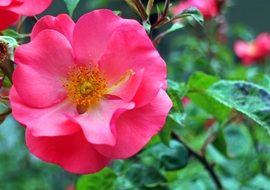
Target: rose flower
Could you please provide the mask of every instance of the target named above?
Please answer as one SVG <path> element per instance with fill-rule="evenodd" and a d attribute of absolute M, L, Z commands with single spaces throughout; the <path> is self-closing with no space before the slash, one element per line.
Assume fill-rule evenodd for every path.
<path fill-rule="evenodd" d="M 17 65 L 13 75 L 13 85 L 10 95 L 13 117 L 26 127 L 26 143 L 30 151 L 39 158 L 45 161 L 57 164 L 70 172 L 79 173 L 91 173 L 99 171 L 113 159 L 125 159 L 135 154 L 163 127 L 168 113 L 172 105 L 171 101 L 166 93 L 166 65 L 148 37 L 143 27 L 136 20 L 122 19 L 109 10 L 96 10 L 82 16 L 75 24 L 68 15 L 63 14 L 56 17 L 50 16 L 45 16 L 36 23 L 31 34 L 31 42 L 18 47 L 15 52 L 15 61 Z"/>
<path fill-rule="evenodd" d="M 240 58 L 243 63 L 243 64 L 247 66 L 252 64 L 257 61 L 262 61 L 270 55 L 270 35 L 267 33 L 261 33 L 255 40 L 247 42 L 248 41 L 239 40 L 235 42 L 234 48 L 235 54 Z"/>

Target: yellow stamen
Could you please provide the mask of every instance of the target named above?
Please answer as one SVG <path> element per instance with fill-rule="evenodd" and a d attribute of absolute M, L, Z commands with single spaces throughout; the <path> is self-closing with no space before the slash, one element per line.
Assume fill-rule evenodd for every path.
<path fill-rule="evenodd" d="M 68 74 L 67 80 L 64 82 L 64 86 L 66 89 L 69 98 L 72 102 L 76 104 L 79 109 L 77 110 L 82 110 L 87 111 L 88 108 L 97 104 L 105 94 L 107 87 L 107 81 L 105 77 L 99 70 L 97 67 L 91 67 L 82 66 L 78 67 L 72 68 Z"/>
<path fill-rule="evenodd" d="M 135 73 L 131 70 L 127 70 L 120 78 L 116 83 L 109 87 L 108 86 L 108 82 L 103 73 L 96 67 L 79 66 L 80 67 L 71 68 L 66 79 L 63 84 L 66 90 L 69 100 L 77 105 L 77 110 L 80 114 L 84 113 L 91 107 L 97 105 L 104 96 L 111 93 L 119 88 L 130 79 L 130 77 Z"/>

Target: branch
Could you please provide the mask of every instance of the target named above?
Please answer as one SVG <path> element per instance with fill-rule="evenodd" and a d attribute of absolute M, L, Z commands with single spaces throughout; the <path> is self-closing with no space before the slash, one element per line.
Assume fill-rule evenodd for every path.
<path fill-rule="evenodd" d="M 173 133 L 173 136 L 186 147 L 190 154 L 191 155 L 199 161 L 205 168 L 208 172 L 213 181 L 218 189 L 219 190 L 224 190 L 223 188 L 220 180 L 213 168 L 213 165 L 209 163 L 208 162 L 205 157 L 195 151 L 179 137 L 177 134 Z"/>

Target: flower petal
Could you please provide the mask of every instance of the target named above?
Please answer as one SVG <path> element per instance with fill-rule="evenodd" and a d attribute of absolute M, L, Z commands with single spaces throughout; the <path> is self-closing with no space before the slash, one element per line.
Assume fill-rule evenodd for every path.
<path fill-rule="evenodd" d="M 38 20 L 38 21 L 34 26 L 31 35 L 31 40 L 32 40 L 36 37 L 38 33 L 46 29 L 50 29 L 55 30 L 61 33 L 71 42 L 72 42 L 73 31 L 75 24 L 71 18 L 67 15 L 65 14 L 61 14 L 56 17 L 47 15 Z"/>
<path fill-rule="evenodd" d="M 14 87 L 12 87 L 10 92 L 10 96 L 9 96 L 12 109 L 12 113 L 15 119 L 19 122 L 26 126 L 31 132 L 32 136 L 54 136 L 67 135 L 72 134 L 80 130 L 80 126 L 79 126 L 70 120 L 66 117 L 65 113 L 76 113 L 76 110 L 72 104 L 71 106 L 68 102 L 64 102 L 55 105 L 51 107 L 41 109 L 35 108 L 30 107 L 24 104 L 18 95 Z"/>
<path fill-rule="evenodd" d="M 110 93 L 108 94 L 113 95 L 114 95 L 120 98 L 124 101 L 126 102 L 130 102 L 133 99 L 137 92 L 140 86 L 144 76 L 144 69 L 141 69 L 130 77 L 130 78 L 127 82 L 120 86 L 116 89 Z"/>
<path fill-rule="evenodd" d="M 114 127 L 116 119 L 118 118 L 120 114 L 127 110 L 131 109 L 135 106 L 134 105 L 133 103 L 124 103 L 123 101 L 119 100 L 102 100 L 98 106 L 99 107 L 91 108 L 93 109 L 85 113 L 72 118 L 80 125 L 83 131 L 86 138 L 90 143 L 95 144 L 102 144 L 113 145 L 115 144 Z"/>
<path fill-rule="evenodd" d="M 1 0 L 0 2 L 0 6 L 7 6 L 11 4 L 12 0 Z"/>
<path fill-rule="evenodd" d="M 4 18 L 6 19 L 1 19 L 0 26 L 0 31 L 5 29 L 12 25 L 13 24 L 19 19 L 19 15 L 10 11 L 4 10 L 0 10 L 0 18 Z"/>
<path fill-rule="evenodd" d="M 96 63 L 104 52 L 106 48 L 108 42 L 110 38 L 114 31 L 118 30 L 119 26 L 127 22 L 133 22 L 126 19 L 122 19 L 114 14 L 111 10 L 96 10 L 91 12 L 84 15 L 78 20 L 74 29 L 74 37 L 73 35 L 74 43 L 73 45 L 75 53 L 75 56 L 79 63 L 83 64 Z"/>
<path fill-rule="evenodd" d="M 159 90 L 165 86 L 166 82 L 166 65 L 153 45 L 151 41 L 148 37 L 142 26 L 138 23 L 134 22 L 134 23 L 127 25 L 116 31 L 109 42 L 105 53 L 100 60 L 99 63 L 100 70 L 103 72 L 111 85 L 115 83 L 129 70 L 131 70 L 136 73 L 142 69 L 144 69 L 144 75 L 141 82 L 140 86 L 137 91 L 133 101 L 136 103 L 136 106 L 142 106 L 150 102 L 157 94 Z"/>
<path fill-rule="evenodd" d="M 69 70 L 73 65 L 72 49 L 69 42 L 63 35 L 58 32 L 50 30 L 44 30 L 37 35 L 32 42 L 18 47 L 15 52 L 15 62 L 17 66 L 13 75 L 14 85 L 18 94 L 22 99 L 23 102 L 33 107 L 46 107 L 58 103 L 66 97 L 66 93 L 63 87 L 63 82 Z"/>
<path fill-rule="evenodd" d="M 117 139 L 115 146 L 101 145 L 95 145 L 95 148 L 102 154 L 108 157 L 115 159 L 120 159 L 127 158 L 133 155 L 139 151 L 163 126 L 165 122 L 167 115 L 169 111 L 172 106 L 172 102 L 164 90 L 160 90 L 156 97 L 151 103 L 140 108 L 136 108 L 132 110 L 126 112 L 121 115 L 117 120 L 115 132 Z"/>
<path fill-rule="evenodd" d="M 42 12 L 46 9 L 48 8 L 52 1 L 53 0 L 41 0 L 43 1 L 35 0 L 25 0 L 21 3 L 14 3 L 7 7 L 6 8 L 6 9 L 21 15 L 28 16 L 33 16 Z"/>
<path fill-rule="evenodd" d="M 54 163 L 59 165 L 69 172 L 78 173 L 78 174 L 93 173 L 98 171 L 107 165 L 109 161 L 109 159 L 103 156 L 96 151 L 91 144 L 87 142 L 82 132 L 78 132 L 74 134 L 66 136 L 50 137 L 35 137 L 31 134 L 30 130 L 26 129 L 26 143 L 30 151 L 36 156 L 42 160 L 48 162 Z"/>

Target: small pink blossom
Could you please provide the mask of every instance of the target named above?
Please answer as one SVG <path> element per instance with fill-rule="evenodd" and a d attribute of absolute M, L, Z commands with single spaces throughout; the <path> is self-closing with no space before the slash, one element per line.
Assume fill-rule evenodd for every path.
<path fill-rule="evenodd" d="M 186 96 L 184 96 L 181 101 L 183 102 L 181 103 L 185 106 L 186 106 L 190 103 L 190 99 Z"/>
<path fill-rule="evenodd" d="M 10 99 L 14 118 L 26 127 L 26 143 L 30 151 L 42 160 L 60 165 L 66 170 L 76 173 L 92 173 L 100 170 L 107 165 L 111 159 L 125 159 L 135 154 L 163 127 L 168 113 L 172 105 L 171 101 L 165 91 L 166 87 L 166 64 L 157 52 L 142 26 L 136 20 L 122 19 L 109 10 L 96 10 L 82 16 L 75 24 L 68 15 L 63 14 L 56 17 L 46 16 L 39 20 L 34 27 L 31 36 L 31 42 L 18 47 L 15 52 L 15 61 L 17 65 L 13 75 L 13 85 L 10 95 Z"/>
<path fill-rule="evenodd" d="M 195 7 L 200 10 L 203 15 L 205 18 L 206 19 L 210 19 L 220 14 L 220 6 L 217 0 L 184 0 L 186 1 L 182 1 L 177 5 L 173 8 L 173 13 L 176 15 L 180 13 L 185 9 L 192 7 Z"/>
<path fill-rule="evenodd" d="M 1 0 L 0 3 L 0 21 L 1 19 L 0 26 L 0 31 L 5 29 L 12 25 L 13 24 L 18 20 L 20 16 L 33 16 L 42 12 L 51 4 L 52 0 L 43 0 L 39 1 L 33 0 Z"/>
<path fill-rule="evenodd" d="M 266 58 L 270 55 L 270 34 L 266 33 L 262 33 L 254 40 L 249 42 L 240 40 L 236 41 L 235 45 L 234 46 L 234 50 L 237 56 L 240 58 L 244 65 L 250 65 L 257 61 L 261 61 Z"/>

